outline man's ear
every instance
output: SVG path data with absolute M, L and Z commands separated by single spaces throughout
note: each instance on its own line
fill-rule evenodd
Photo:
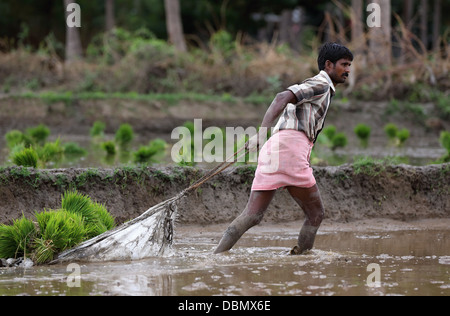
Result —
M 334 69 L 335 66 L 336 65 L 329 60 L 326 60 L 325 65 L 325 69 Z

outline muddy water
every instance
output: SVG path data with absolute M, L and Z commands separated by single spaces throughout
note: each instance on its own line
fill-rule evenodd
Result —
M 223 295 L 450 295 L 450 227 L 447 219 L 438 226 L 431 226 L 426 223 L 419 225 L 380 225 L 354 224 L 345 226 L 326 223 L 317 236 L 315 249 L 304 256 L 288 256 L 287 252 L 295 243 L 300 222 L 287 224 L 263 225 L 248 232 L 229 253 L 217 255 L 210 255 L 226 225 L 217 225 L 205 227 L 179 227 L 173 256 L 162 258 L 153 258 L 132 262 L 117 262 L 33 267 L 28 269 L 0 269 L 0 295 Z

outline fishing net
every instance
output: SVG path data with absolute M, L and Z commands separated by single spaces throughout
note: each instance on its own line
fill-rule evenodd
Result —
M 58 256 L 52 263 L 58 263 L 71 261 L 86 261 L 90 262 L 113 261 L 136 260 L 150 257 L 166 255 L 172 250 L 173 234 L 174 230 L 173 226 L 177 212 L 177 206 L 181 199 L 185 197 L 205 182 L 230 166 L 238 159 L 237 156 L 245 147 L 244 147 L 227 160 L 211 170 L 189 187 L 174 197 L 164 201 L 152 207 L 138 217 L 98 236 L 84 242 L 74 248 L 61 253 Z

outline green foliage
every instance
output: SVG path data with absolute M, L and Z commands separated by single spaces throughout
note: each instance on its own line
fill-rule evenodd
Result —
M 148 146 L 142 146 L 135 152 L 134 153 L 134 161 L 138 163 L 144 163 L 151 162 L 153 158 L 157 155 L 161 153 L 164 153 L 166 146 L 167 148 L 167 144 L 164 140 L 160 139 L 155 139 L 150 142 Z
M 337 148 L 344 147 L 347 145 L 348 141 L 346 136 L 345 133 L 341 132 L 340 133 L 336 133 L 331 140 L 332 144 L 332 150 L 336 150 Z
M 115 140 L 118 145 L 122 148 L 126 148 L 130 144 L 134 137 L 134 133 L 133 129 L 130 124 L 124 123 L 126 124 L 121 124 L 115 135 Z
M 384 130 L 388 138 L 391 145 L 399 146 L 403 146 L 405 142 L 409 139 L 410 135 L 410 133 L 408 129 L 404 128 L 400 130 L 399 129 L 394 123 L 389 123 L 385 125 Z
M 104 135 L 104 131 L 106 127 L 106 125 L 105 123 L 100 121 L 95 121 L 90 131 L 90 136 L 93 137 L 103 137 Z
M 101 147 L 105 150 L 108 156 L 114 156 L 116 153 L 116 147 L 114 142 L 112 141 L 107 141 L 103 143 L 102 143 Z
M 59 211 L 37 213 L 35 214 L 40 230 L 40 236 L 34 240 L 35 249 L 34 256 L 36 262 L 43 263 L 52 260 L 56 253 L 70 248 L 78 244 L 86 238 L 86 232 L 82 216 L 79 214 L 72 213 L 65 210 L 57 210 Z
M 15 220 L 11 226 L 3 225 L 0 226 L 0 258 L 16 258 L 22 256 L 27 256 L 30 252 L 30 244 L 31 240 L 35 237 L 36 231 L 35 227 L 32 221 L 27 219 L 23 215 L 22 218 Z
M 83 156 L 87 154 L 87 152 L 84 148 L 80 147 L 77 143 L 72 142 L 68 142 L 63 145 L 64 150 L 64 154 L 68 155 L 79 156 Z
M 115 227 L 115 221 L 104 205 L 91 201 L 90 197 L 80 194 L 75 191 L 66 191 L 62 197 L 61 209 L 54 211 L 35 212 L 36 224 L 32 221 L 23 217 L 14 221 L 12 225 L 0 225 L 0 258 L 6 258 L 24 256 L 30 255 L 37 263 L 44 263 L 53 259 L 55 254 L 75 246 L 85 240 L 96 236 Z
M 394 123 L 389 123 L 385 125 L 384 130 L 386 134 L 390 140 L 395 140 L 396 136 L 397 136 L 398 128 Z
M 358 138 L 359 138 L 361 146 L 365 148 L 368 146 L 368 141 L 370 136 L 371 130 L 371 129 L 368 125 L 361 123 L 362 124 L 358 124 L 355 128 L 354 131 Z
M 61 160 L 63 156 L 64 152 L 64 148 L 62 147 L 59 139 L 58 139 L 54 142 L 48 142 L 43 145 L 43 147 L 38 148 L 38 156 L 44 165 L 49 162 L 52 161 L 57 162 Z
M 5 139 L 7 143 L 7 146 L 11 149 L 16 146 L 20 144 L 24 144 L 28 147 L 31 143 L 31 142 L 27 137 L 27 136 L 20 131 L 18 130 L 12 130 L 5 134 Z
M 34 149 L 32 148 L 25 148 L 21 150 L 12 154 L 12 160 L 17 166 L 30 167 L 37 168 L 38 160 L 38 155 Z
M 62 197 L 61 208 L 71 213 L 79 214 L 85 219 L 86 223 L 95 223 L 98 219 L 97 215 L 92 207 L 92 201 L 88 196 L 81 194 L 76 191 L 66 191 Z
M 35 127 L 29 128 L 26 130 L 26 134 L 31 138 L 34 143 L 41 145 L 43 145 L 47 139 L 50 134 L 50 129 L 46 126 L 43 124 L 41 124 Z
M 329 140 L 332 140 L 336 133 L 336 127 L 333 125 L 329 125 L 323 129 L 323 133 L 326 135 Z
M 93 237 L 107 231 L 114 221 L 113 217 L 107 212 L 104 206 L 91 201 L 90 197 L 79 193 L 76 191 L 66 191 L 62 197 L 61 207 L 68 212 L 81 215 L 84 221 L 88 237 Z
M 364 156 L 366 157 L 357 157 L 353 164 L 354 173 L 357 174 L 365 174 L 371 176 L 375 176 L 382 172 L 385 168 L 384 164 L 382 160 L 377 160 L 370 157 Z
M 447 152 L 444 156 L 440 158 L 438 162 L 446 163 L 450 162 L 450 132 L 446 131 L 442 131 L 440 135 L 440 141 L 441 145 L 445 148 Z
M 409 139 L 410 135 L 410 133 L 408 129 L 404 128 L 400 130 L 399 130 L 396 135 L 399 141 L 399 145 L 401 146 Z
M 446 131 L 442 131 L 440 135 L 440 142 L 442 146 L 446 149 L 448 154 L 450 154 L 450 132 Z

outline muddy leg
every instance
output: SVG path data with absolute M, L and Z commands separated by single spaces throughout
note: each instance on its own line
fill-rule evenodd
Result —
M 288 191 L 294 199 L 304 211 L 306 218 L 299 235 L 298 240 L 298 245 L 291 250 L 291 254 L 301 254 L 308 250 L 312 249 L 317 231 L 324 217 L 324 210 L 318 187 L 316 185 L 311 188 L 305 189 L 307 188 L 288 187 Z
M 276 191 L 252 191 L 249 200 L 245 209 L 229 226 L 225 232 L 217 248 L 214 252 L 215 254 L 226 251 L 232 248 L 234 245 L 247 230 L 260 223 L 266 210 L 270 203 Z

